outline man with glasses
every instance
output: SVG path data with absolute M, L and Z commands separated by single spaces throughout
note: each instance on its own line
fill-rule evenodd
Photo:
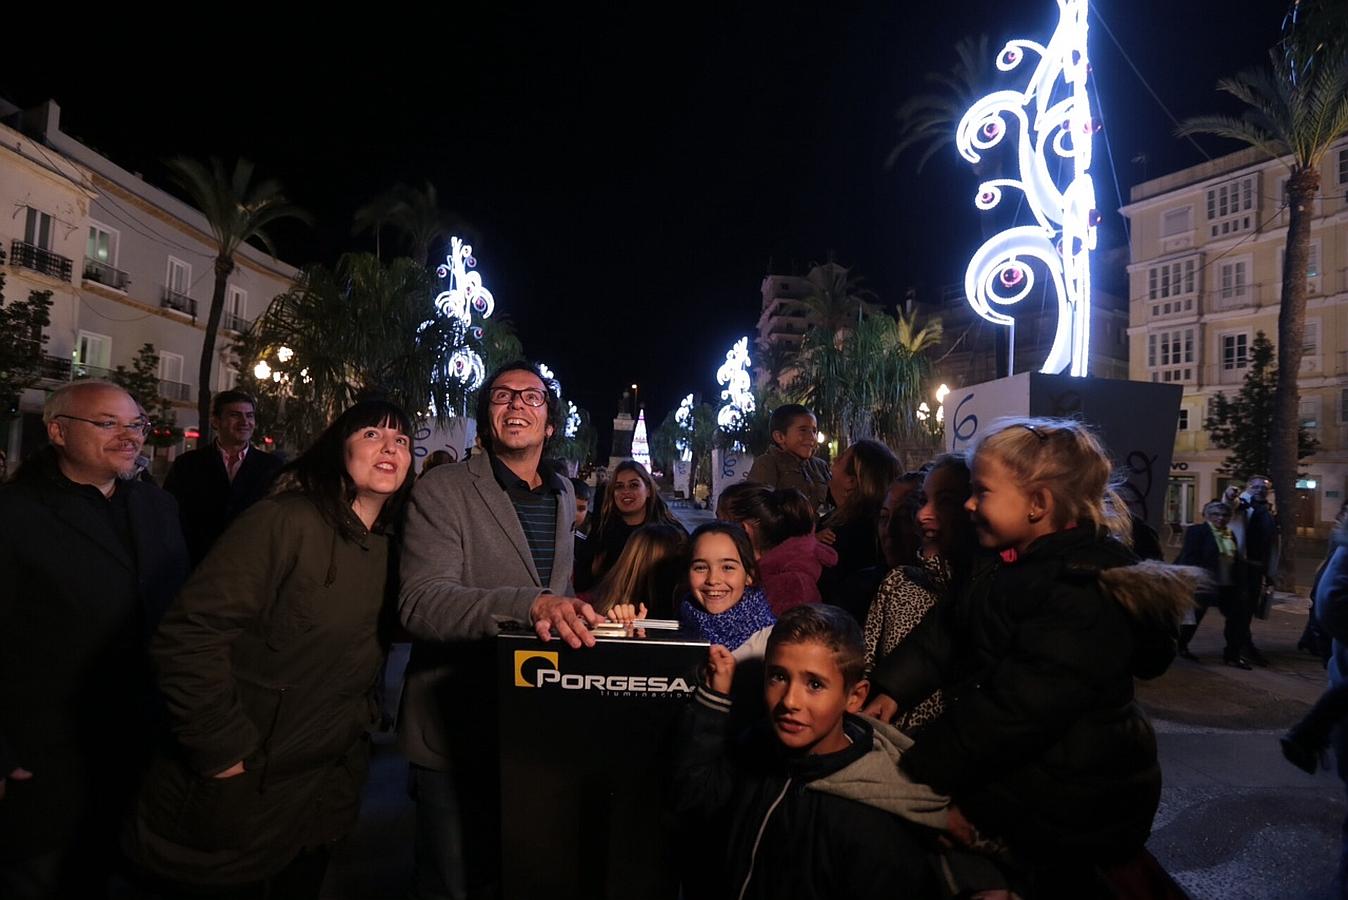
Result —
M 163 485 L 178 500 L 182 527 L 193 566 L 198 565 L 214 543 L 237 516 L 265 495 L 282 463 L 278 457 L 252 447 L 251 440 L 256 424 L 255 403 L 249 394 L 236 390 L 218 392 L 213 399 L 210 425 L 213 438 L 211 444 L 183 454 L 175 460 Z
M 133 478 L 149 425 L 128 392 L 108 382 L 84 381 L 67 385 L 50 394 L 42 412 L 50 444 L 32 456 L 0 492 L 0 897 L 102 897 L 114 855 L 117 827 L 131 800 L 155 734 L 155 688 L 145 646 L 162 613 L 186 576 L 187 559 L 174 500 L 159 488 Z
M 417 802 L 416 873 L 410 896 L 419 900 L 493 895 L 499 876 L 499 807 L 494 639 L 501 621 L 529 622 L 544 641 L 555 634 L 572 647 L 595 644 L 587 626 L 599 620 L 590 605 L 571 596 L 575 505 L 569 481 L 540 464 L 544 446 L 560 423 L 560 399 L 533 364 L 519 360 L 497 369 L 478 393 L 477 436 L 485 451 L 462 463 L 438 466 L 418 481 L 412 495 L 401 556 L 400 619 L 415 641 L 408 669 L 399 726 L 401 746 L 412 765 L 411 790 Z

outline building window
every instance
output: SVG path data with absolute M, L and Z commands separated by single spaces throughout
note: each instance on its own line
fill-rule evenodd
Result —
M 1239 303 L 1247 301 L 1250 297 L 1248 272 L 1250 263 L 1246 259 L 1223 261 L 1219 264 L 1218 271 L 1219 299 L 1224 303 Z
M 52 217 L 48 214 L 30 207 L 26 207 L 24 242 L 37 248 L 50 251 L 52 234 Z
M 1151 267 L 1148 271 L 1148 297 L 1152 302 L 1151 309 L 1153 318 L 1194 313 L 1196 293 L 1198 288 L 1198 257 L 1191 257 L 1186 259 L 1172 261 Z
M 1310 430 L 1316 430 L 1319 426 L 1320 400 L 1318 396 L 1300 398 L 1299 404 L 1299 423 L 1301 427 Z
M 86 259 L 111 267 L 115 267 L 117 263 L 118 240 L 116 231 L 100 224 L 91 222 L 89 228 L 88 239 L 86 249 Z
M 1245 369 L 1248 365 L 1248 335 L 1244 333 L 1226 334 L 1221 337 L 1222 359 L 1222 369 L 1228 371 Z
M 1183 234 L 1192 230 L 1192 206 L 1187 206 L 1182 208 L 1170 210 L 1163 213 L 1161 223 L 1161 237 L 1165 238 Z
M 228 287 L 225 305 L 223 324 L 226 329 L 237 332 L 246 331 L 248 324 L 246 316 L 247 306 L 247 296 L 244 290 L 232 285 Z
M 1341 389 L 1340 402 L 1340 422 L 1343 424 L 1348 424 L 1348 388 Z
M 1340 184 L 1348 184 L 1348 148 L 1339 149 L 1338 158 L 1338 180 Z
M 85 370 L 78 372 L 79 377 L 96 377 L 106 375 L 110 369 L 111 349 L 111 340 L 109 336 L 81 330 L 78 335 L 75 357 L 77 368 Z M 87 371 L 90 369 L 102 370 L 94 372 Z
M 159 354 L 160 360 L 160 366 L 159 377 L 165 381 L 181 383 L 183 379 L 183 371 L 184 359 L 182 355 L 161 350 Z
M 1177 431 L 1185 431 L 1189 430 L 1189 410 L 1185 408 L 1180 408 L 1178 415 L 1178 420 Z
M 1151 380 L 1159 382 L 1186 382 L 1192 380 L 1195 357 L 1195 330 L 1191 328 L 1154 332 L 1148 335 L 1148 365 L 1151 370 Z
M 176 258 L 169 256 L 168 261 L 166 280 L 166 287 L 175 294 L 185 296 L 189 294 L 191 283 L 191 268 L 189 264 Z
M 1253 174 L 1215 186 L 1206 192 L 1206 209 L 1211 237 L 1215 238 L 1252 230 L 1254 226 L 1254 214 L 1257 176 Z

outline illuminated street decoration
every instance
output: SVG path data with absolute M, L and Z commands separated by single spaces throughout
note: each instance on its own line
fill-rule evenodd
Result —
M 635 461 L 642 464 L 649 472 L 651 468 L 651 460 L 643 409 L 639 413 L 633 436 L 631 458 Z
M 574 439 L 577 435 L 581 422 L 579 411 L 574 403 L 568 401 L 567 406 L 567 413 L 564 426 L 564 436 L 568 439 Z
M 746 336 L 737 341 L 726 355 L 726 360 L 716 374 L 718 384 L 726 385 L 719 396 L 726 402 L 718 411 L 717 420 L 719 426 L 727 430 L 739 427 L 745 415 L 754 411 L 755 405 L 751 389 L 752 383 L 748 370 L 751 364 Z
M 472 324 L 472 314 L 474 310 L 484 318 L 490 318 L 494 309 L 494 298 L 490 291 L 483 287 L 480 273 L 468 271 L 477 265 L 470 246 L 464 243 L 456 236 L 451 236 L 451 253 L 446 258 L 446 263 L 437 267 L 437 275 L 442 278 L 449 278 L 449 288 L 436 297 L 435 304 L 442 314 L 457 320 L 466 328 Z
M 440 293 L 434 301 L 437 309 L 442 315 L 451 320 L 453 332 L 461 343 L 468 335 L 479 340 L 483 337 L 482 328 L 473 325 L 473 312 L 478 313 L 483 319 L 490 317 L 494 309 L 494 296 L 483 286 L 480 273 L 468 270 L 475 268 L 476 264 L 471 247 L 455 235 L 450 240 L 451 250 L 444 263 L 436 268 L 438 276 L 449 280 L 448 289 Z M 448 365 L 450 376 L 462 382 L 467 391 L 476 390 L 485 378 L 484 364 L 480 356 L 466 346 L 461 346 L 450 354 Z M 422 331 L 431 323 L 427 322 L 421 326 Z
M 546 384 L 548 382 L 551 389 L 559 398 L 561 395 L 561 389 L 560 384 L 555 375 L 552 371 L 545 363 L 539 362 L 538 365 L 539 370 Z
M 686 435 L 692 430 L 693 424 L 692 416 L 694 403 L 694 395 L 690 393 L 681 402 L 679 407 L 675 413 L 675 421 L 683 434 L 676 441 L 676 447 L 680 452 L 682 462 L 692 462 L 691 442 Z
M 1090 253 L 1096 246 L 1099 217 L 1090 169 L 1093 136 L 1099 129 L 1088 99 L 1087 0 L 1058 0 L 1060 21 L 1047 47 L 1028 40 L 1010 40 L 999 53 L 995 64 L 1001 72 L 1012 72 L 1031 56 L 1038 60 L 1024 90 L 998 90 L 977 101 L 965 114 L 956 131 L 956 145 L 963 158 L 975 165 L 1005 138 L 1016 120 L 1018 177 L 990 179 L 981 183 L 974 203 L 985 212 L 1000 205 L 1005 189 L 1018 191 L 1038 224 L 1010 227 L 986 241 L 973 256 L 965 273 L 965 290 L 969 303 L 983 319 L 1009 328 L 1014 359 L 1014 317 L 994 307 L 1008 307 L 1027 297 L 1036 283 L 1034 259 L 1046 269 L 1057 299 L 1058 317 L 1055 339 L 1040 372 L 1087 375 L 1090 315 Z

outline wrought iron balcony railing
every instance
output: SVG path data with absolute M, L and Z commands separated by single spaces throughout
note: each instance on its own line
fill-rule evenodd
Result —
M 161 307 L 174 310 L 195 318 L 197 314 L 197 303 L 194 299 L 173 290 L 168 287 L 164 287 L 161 301 Z
M 130 283 L 130 279 L 127 273 L 106 264 L 90 259 L 85 259 L 83 278 L 87 281 L 91 281 L 124 292 Z
M 71 259 L 17 239 L 12 242 L 10 264 L 25 268 L 69 282 L 72 278 L 73 264 Z

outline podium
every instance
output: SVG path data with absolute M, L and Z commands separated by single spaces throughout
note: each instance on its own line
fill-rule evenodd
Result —
M 681 842 L 673 832 L 667 797 L 676 720 L 690 697 L 707 654 L 708 642 L 685 632 L 648 632 L 646 637 L 599 637 L 594 648 L 571 649 L 558 639 L 543 643 L 531 632 L 503 633 L 497 639 L 496 673 L 500 716 L 502 887 L 505 900 L 545 897 L 549 900 L 627 900 L 631 898 L 676 898 L 678 885 L 673 865 Z

